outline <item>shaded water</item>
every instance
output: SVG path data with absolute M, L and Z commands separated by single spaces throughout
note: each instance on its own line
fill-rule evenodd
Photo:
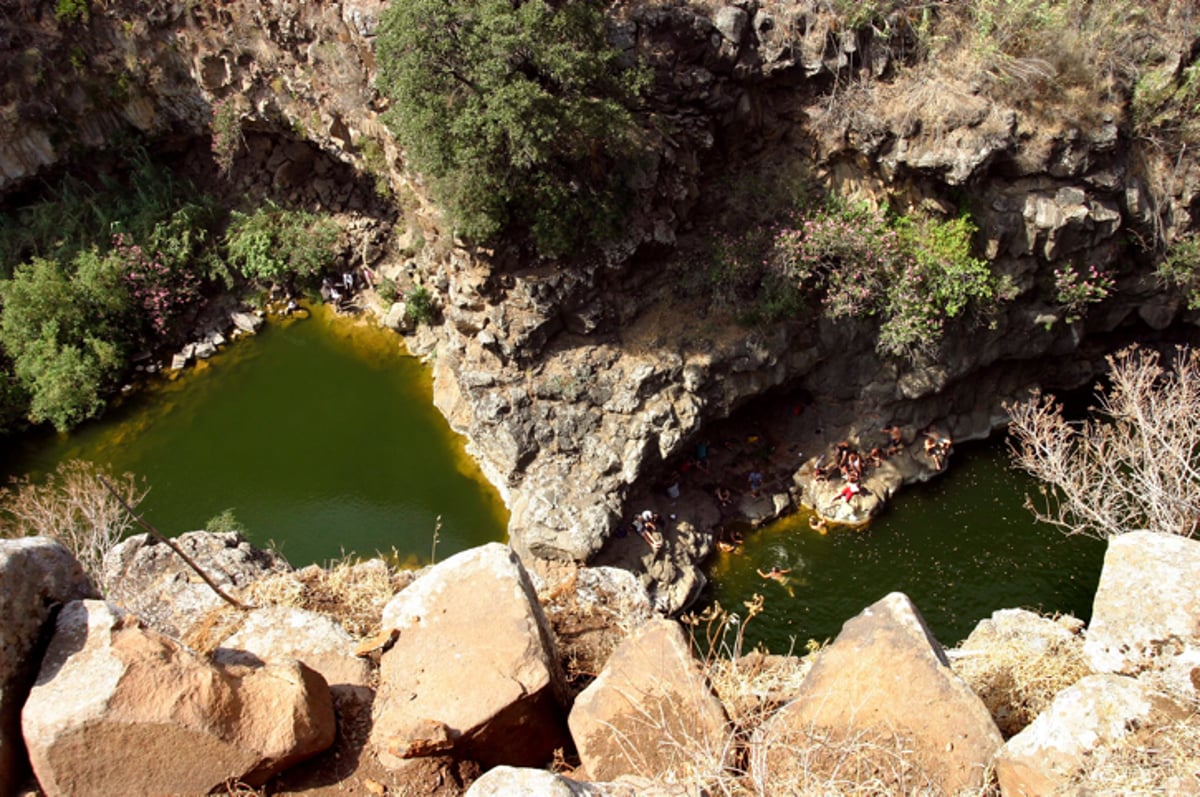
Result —
M 367 555 L 396 549 L 402 558 L 424 562 L 431 556 L 436 518 L 442 517 L 436 558 L 506 536 L 507 511 L 433 404 L 429 370 L 403 352 L 394 333 L 337 316 L 326 308 L 316 308 L 312 318 L 266 327 L 255 340 L 237 344 L 174 381 L 158 380 L 102 419 L 66 435 L 27 439 L 5 457 L 5 473 L 47 472 L 63 459 L 85 458 L 145 477 L 152 490 L 141 508 L 147 519 L 168 534 L 204 527 L 206 520 L 230 507 L 256 545 L 274 541 L 294 565 L 331 560 L 345 551 Z
M 1036 523 L 1023 505 L 1025 493 L 1037 491 L 1035 482 L 1010 468 L 1003 443 L 958 446 L 949 471 L 933 483 L 905 488 L 866 530 L 832 529 L 825 537 L 808 528 L 807 515 L 794 515 L 748 536 L 740 552 L 718 553 L 709 570 L 711 582 L 704 599 L 745 615 L 743 604 L 756 592 L 765 596 L 764 612 L 746 625 L 746 650 L 762 642 L 773 652 L 803 651 L 807 640 L 834 638 L 845 621 L 891 591 L 903 591 L 914 601 L 940 642 L 951 645 L 968 635 L 976 623 L 998 609 L 1022 607 L 1089 618 L 1105 546 L 1096 540 L 1066 537 L 1052 527 Z M 786 585 L 762 579 L 755 571 L 775 566 L 791 569 Z

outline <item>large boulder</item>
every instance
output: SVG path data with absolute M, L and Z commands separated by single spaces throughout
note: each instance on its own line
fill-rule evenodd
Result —
M 1195 697 L 1200 680 L 1200 554 L 1200 542 L 1179 536 L 1146 532 L 1131 532 L 1112 539 L 1109 543 L 1095 598 L 1084 650 L 1091 668 L 1097 672 L 1134 674 L 1147 670 L 1159 670 L 1175 690 Z
M 371 667 L 366 660 L 355 655 L 355 641 L 345 629 L 330 617 L 298 608 L 277 606 L 255 609 L 245 614 L 236 631 L 223 640 L 213 654 L 213 661 L 219 664 L 237 664 L 253 666 L 297 660 L 319 673 L 333 689 L 368 687 L 371 679 Z
M 22 730 L 36 777 L 46 795 L 203 794 L 233 778 L 256 786 L 280 771 L 331 746 L 336 733 L 331 695 L 321 676 L 299 662 L 255 668 L 217 668 L 171 638 L 143 626 L 137 618 L 101 601 L 76 601 L 62 609 L 38 678 L 22 712 Z
M 379 691 L 375 704 L 371 743 L 385 766 L 402 769 L 405 758 L 452 749 L 458 754 L 485 764 L 543 765 L 566 740 L 561 704 L 565 694 L 564 679 L 547 623 L 528 576 L 516 555 L 505 545 L 493 543 L 458 554 L 433 567 L 390 601 L 383 613 L 383 630 L 398 633 L 395 643 L 381 658 Z
M 646 623 L 615 650 L 598 678 L 578 696 L 569 717 L 569 725 L 582 765 L 594 780 L 610 780 L 623 775 L 682 772 L 699 762 L 720 773 L 731 750 L 731 730 L 721 704 L 710 691 L 678 622 L 657 618 Z
M 59 605 L 75 600 L 97 596 L 96 590 L 77 561 L 61 543 L 42 537 L 0 540 L 0 687 L 0 794 L 15 793 L 18 781 L 26 770 L 26 757 L 20 731 L 20 712 L 38 669 L 39 644 L 45 623 Z
M 891 593 L 847 622 L 833 644 L 822 651 L 801 686 L 796 699 L 778 711 L 762 728 L 753 757 L 754 776 L 762 783 L 797 783 L 804 775 L 803 768 L 820 778 L 825 765 L 848 771 L 852 765 L 873 770 L 882 764 L 890 774 L 889 788 L 897 792 L 928 791 L 951 793 L 982 788 L 986 769 L 1003 740 L 986 707 L 963 680 L 953 673 L 941 648 L 912 602 L 903 593 Z M 883 760 L 874 760 L 878 750 Z
M 1117 741 L 1140 726 L 1183 716 L 1180 707 L 1157 693 L 1149 686 L 1131 678 L 1109 674 L 1087 676 L 1059 694 L 1049 708 L 1035 719 L 1027 728 L 1009 740 L 997 755 L 994 768 L 1005 797 L 1060 794 L 1084 764 L 1087 757 L 1100 748 Z
M 167 634 L 181 638 L 210 610 L 226 604 L 173 550 L 146 534 L 132 536 L 115 547 L 105 556 L 104 579 L 109 588 L 107 599 L 137 615 L 153 628 Z M 213 533 L 195 530 L 181 535 L 173 541 L 225 591 L 235 591 L 270 573 L 290 571 L 291 567 L 276 553 L 255 548 L 237 532 Z

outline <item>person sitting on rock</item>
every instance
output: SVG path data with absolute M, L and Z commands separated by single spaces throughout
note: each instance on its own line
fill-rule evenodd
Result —
M 850 445 L 848 441 L 841 441 L 836 444 L 837 460 L 838 468 L 847 467 L 851 451 Z
M 723 507 L 729 505 L 732 499 L 731 491 L 729 489 L 722 486 L 717 486 L 715 489 L 714 494 L 720 506 Z
M 858 495 L 861 491 L 860 485 L 855 481 L 849 481 L 838 494 L 838 499 L 844 499 L 848 504 L 852 497 Z
M 867 465 L 874 467 L 879 467 L 886 458 L 885 452 L 879 447 L 873 447 L 867 456 L 866 461 Z
M 899 452 L 903 446 L 903 435 L 901 427 L 895 424 L 891 424 L 882 428 L 881 431 L 888 435 L 888 447 L 885 454 L 890 457 Z
M 723 552 L 731 552 L 736 549 L 736 544 L 730 539 L 724 526 L 718 526 L 716 529 L 716 544 L 719 550 Z
M 758 497 L 763 484 L 763 473 L 756 471 L 749 472 L 748 479 L 752 496 Z

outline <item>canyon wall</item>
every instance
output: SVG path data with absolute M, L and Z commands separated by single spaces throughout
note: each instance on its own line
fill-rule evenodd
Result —
M 133 131 L 188 155 L 198 172 L 215 173 L 209 141 L 215 125 L 234 118 L 240 142 L 224 190 L 259 190 L 308 206 L 359 215 L 362 259 L 406 288 L 420 283 L 436 296 L 438 323 L 407 331 L 410 349 L 433 362 L 436 402 L 510 505 L 512 543 L 523 554 L 577 561 L 595 557 L 620 521 L 631 495 L 688 450 L 702 430 L 766 394 L 803 391 L 828 407 L 838 433 L 851 435 L 883 419 L 919 428 L 936 421 L 960 439 L 987 435 L 1003 418 L 1001 403 L 1033 384 L 1075 388 L 1093 377 L 1110 347 L 1129 339 L 1187 339 L 1193 315 L 1152 273 L 1157 246 L 1190 230 L 1198 164 L 1187 148 L 1167 159 L 1132 134 L 1128 108 L 1115 101 L 1078 112 L 990 93 L 968 72 L 905 84 L 905 67 L 921 58 L 903 24 L 847 29 L 813 2 L 618 6 L 611 9 L 610 40 L 652 66 L 654 78 L 640 113 L 652 145 L 635 172 L 638 204 L 621 239 L 558 263 L 469 248 L 456 239 L 380 120 L 389 103 L 375 91 L 373 44 L 384 3 L 235 0 L 228 2 L 112 2 L 73 23 L 57 19 L 50 4 L 26 0 L 1 13 L 5 83 L 0 112 L 0 191 L 19 198 L 37 179 Z M 1015 291 L 987 314 L 955 320 L 935 354 L 901 359 L 877 354 L 873 318 L 831 321 L 820 315 L 772 325 L 740 325 L 737 312 L 687 288 L 691 276 L 705 269 L 713 235 L 771 192 L 804 186 L 891 207 L 950 216 L 966 209 L 978 227 L 976 245 Z M 1047 291 L 1048 274 L 1064 262 L 1113 271 L 1117 290 L 1080 320 L 1070 321 Z M 1176 52 L 1176 80 L 1190 55 Z

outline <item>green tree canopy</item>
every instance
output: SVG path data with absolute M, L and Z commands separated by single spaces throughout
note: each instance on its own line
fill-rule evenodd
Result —
M 63 431 L 100 411 L 103 395 L 120 373 L 132 315 L 130 296 L 121 278 L 121 260 L 113 255 L 102 256 L 94 249 L 80 251 L 69 264 L 38 258 L 17 268 L 12 279 L 0 282 L 0 293 L 4 310 L 0 325 L 0 343 L 13 362 L 13 372 L 19 384 L 30 395 L 29 417 L 36 422 L 49 421 Z
M 566 0 L 552 5 L 538 0 L 407 0 L 391 4 L 385 13 L 378 43 L 379 89 L 395 102 L 386 119 L 415 168 L 432 180 L 436 198 L 449 210 L 460 233 L 481 244 L 503 234 L 529 235 L 542 254 L 559 255 L 581 243 L 610 236 L 621 220 L 635 127 L 629 107 L 644 78 L 641 70 L 621 68 L 619 54 L 606 40 L 602 4 L 593 0 Z

